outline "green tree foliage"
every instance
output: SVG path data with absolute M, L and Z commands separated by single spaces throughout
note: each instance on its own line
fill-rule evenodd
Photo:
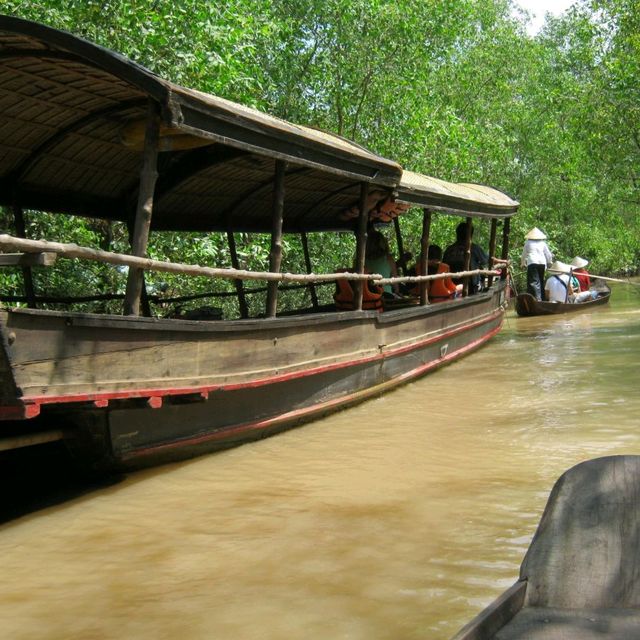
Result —
M 525 79 L 523 94 L 525 98 L 524 125 L 519 131 L 517 156 L 527 162 L 518 186 L 518 197 L 531 205 L 525 207 L 518 223 L 537 224 L 545 229 L 562 259 L 581 254 L 591 258 L 596 271 L 628 272 L 636 270 L 638 265 L 637 220 L 637 184 L 633 184 L 639 168 L 637 149 L 633 144 L 634 125 L 627 118 L 629 87 L 616 82 L 613 70 L 620 68 L 614 39 L 619 36 L 606 13 L 587 3 L 574 5 L 562 18 L 550 20 L 534 43 L 534 66 Z M 624 63 L 625 74 L 630 73 L 638 81 L 638 69 Z
M 512 224 L 513 259 L 517 259 L 523 234 L 534 225 L 545 230 L 558 257 L 567 260 L 579 253 L 592 260 L 593 271 L 612 273 L 637 272 L 640 261 L 640 3 L 636 0 L 579 0 L 560 18 L 549 18 L 540 35 L 530 36 L 512 0 L 459 0 L 455 2 L 400 0 L 236 0 L 220 4 L 191 0 L 4 0 L 2 11 L 65 29 L 128 56 L 170 80 L 269 111 L 280 117 L 339 133 L 411 169 L 454 181 L 487 183 L 503 190 L 522 202 L 521 211 Z M 151 255 L 200 264 L 231 265 L 225 238 L 158 234 L 150 247 Z M 126 247 L 126 234 L 120 229 L 105 229 L 94 223 L 63 222 L 60 217 L 27 215 L 32 232 L 52 238 L 83 240 L 97 247 L 108 239 L 113 249 Z M 349 264 L 353 250 L 352 237 L 310 237 L 310 248 L 315 269 L 326 271 Z M 76 287 L 85 291 L 104 286 L 121 287 L 122 274 L 97 269 L 94 275 L 38 276 L 38 284 L 57 291 Z M 268 266 L 268 239 L 237 235 L 241 266 L 262 270 Z M 417 253 L 421 226 L 420 215 L 408 215 L 401 221 L 406 247 Z M 457 219 L 435 216 L 432 239 L 445 246 L 451 240 Z M 298 238 L 286 239 L 284 269 L 305 271 Z M 178 294 L 185 289 L 184 281 L 148 274 L 150 289 Z M 233 291 L 233 284 L 204 282 L 190 283 L 197 290 Z M 487 245 L 488 225 L 477 224 L 476 240 Z M 7 285 L 19 289 L 19 280 L 11 273 Z M 285 299 L 298 300 L 302 294 L 291 293 Z

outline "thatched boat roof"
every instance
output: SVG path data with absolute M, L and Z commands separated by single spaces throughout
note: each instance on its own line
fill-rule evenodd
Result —
M 275 161 L 286 160 L 284 232 L 354 229 L 354 218 L 344 214 L 358 202 L 361 181 L 382 201 L 397 188 L 400 201 L 456 213 L 502 216 L 514 213 L 518 203 L 487 187 L 418 181 L 397 164 L 338 136 L 297 125 L 215 96 L 176 85 L 116 53 L 65 32 L 19 18 L 0 15 L 0 204 L 121 221 L 133 220 L 139 185 L 145 122 L 150 100 L 158 104 L 161 113 L 159 175 L 155 190 L 152 230 L 222 230 L 270 232 L 272 224 L 272 192 Z
M 512 216 L 518 211 L 519 203 L 497 189 L 477 184 L 452 183 L 435 178 L 405 170 L 402 176 L 400 183 L 396 188 L 397 194 L 396 201 L 455 214 L 473 217 L 498 217 L 503 218 Z
M 150 98 L 160 105 L 162 122 L 160 158 L 152 227 L 158 229 L 201 230 L 271 230 L 271 192 L 275 160 L 287 160 L 285 229 L 351 228 L 352 222 L 340 221 L 338 214 L 358 200 L 361 180 L 382 188 L 396 186 L 402 167 L 341 138 L 284 121 L 230 101 L 172 84 L 120 55 L 65 32 L 14 17 L 0 16 L 0 205 L 18 201 L 23 207 L 120 220 L 130 217 L 137 195 L 145 117 Z

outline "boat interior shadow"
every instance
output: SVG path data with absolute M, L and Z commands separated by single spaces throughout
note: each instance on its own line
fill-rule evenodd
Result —
M 55 442 L 33 447 L 0 452 L 0 480 L 4 488 L 0 502 L 0 524 L 5 524 L 19 518 L 120 483 L 126 477 L 122 474 L 93 474 L 82 470 L 73 463 L 69 454 L 61 442 Z

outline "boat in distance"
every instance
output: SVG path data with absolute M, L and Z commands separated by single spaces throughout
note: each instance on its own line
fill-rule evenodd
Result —
M 604 284 L 602 289 L 598 291 L 595 298 L 583 302 L 573 303 L 564 303 L 544 301 L 539 301 L 532 295 L 528 293 L 522 293 L 517 295 L 515 301 L 515 309 L 517 314 L 522 317 L 549 315 L 553 315 L 578 312 L 608 303 L 611 295 L 611 289 Z
M 640 456 L 623 455 L 599 458 L 580 463 L 563 474 L 554 485 L 538 527 L 521 566 L 519 580 L 455 635 L 453 640 L 633 640 L 640 637 L 640 587 L 638 559 L 640 504 L 637 498 L 640 487 Z
M 422 247 L 428 246 L 432 215 L 462 216 L 470 233 L 472 220 L 490 224 L 489 256 L 496 256 L 498 224 L 502 226 L 502 262 L 508 257 L 509 223 L 519 204 L 500 191 L 483 185 L 455 184 L 411 172 L 341 137 L 284 121 L 230 101 L 173 84 L 115 53 L 48 26 L 0 15 L 0 75 L 7 90 L 0 95 L 1 112 L 8 123 L 0 143 L 0 204 L 13 212 L 17 231 L 0 236 L 1 264 L 24 273 L 24 296 L 0 295 L 0 446 L 6 449 L 62 439 L 82 463 L 97 469 L 132 468 L 183 458 L 261 438 L 379 394 L 448 363 L 480 347 L 500 330 L 508 300 L 506 269 L 466 270 L 464 297 L 429 304 L 427 281 L 444 276 L 402 276 L 395 281 L 419 284 L 420 296 L 382 300 L 383 311 L 363 308 L 364 283 L 386 283 L 380 274 L 364 273 L 367 230 L 374 224 L 395 223 L 413 207 L 423 210 Z M 128 268 L 122 314 L 73 310 L 74 300 L 54 299 L 34 290 L 32 269 L 55 269 L 65 259 L 79 259 Z M 210 306 L 168 318 L 153 312 L 154 299 L 145 288 L 144 272 L 164 272 L 228 282 L 231 290 L 212 294 L 237 296 L 237 317 L 223 317 Z M 132 246 L 129 254 L 60 242 L 25 238 L 23 212 L 81 216 L 129 226 Z M 223 234 L 228 240 L 231 266 L 217 268 L 148 259 L 147 238 L 162 231 Z M 307 243 L 315 232 L 355 234 L 355 265 L 336 265 L 335 273 L 313 274 Z M 269 272 L 244 271 L 236 247 L 239 235 L 270 234 Z M 293 274 L 282 271 L 284 235 L 301 238 L 307 273 Z M 277 307 L 283 283 L 308 294 L 309 304 L 294 311 Z M 331 292 L 339 279 L 352 283 L 353 309 L 336 311 Z M 471 277 L 483 278 L 482 292 L 466 296 Z M 264 297 L 263 313 L 247 302 L 252 294 Z M 246 282 L 265 282 L 263 289 L 248 289 Z

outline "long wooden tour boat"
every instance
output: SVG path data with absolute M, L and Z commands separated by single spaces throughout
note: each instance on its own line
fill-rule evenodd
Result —
M 519 204 L 501 192 L 485 186 L 453 184 L 413 173 L 340 137 L 290 123 L 243 106 L 170 83 L 116 53 L 50 27 L 0 15 L 0 60 L 2 137 L 0 141 L 0 204 L 14 215 L 15 231 L 0 236 L 1 263 L 23 271 L 24 297 L 2 296 L 5 306 L 0 312 L 0 442 L 3 449 L 61 439 L 87 464 L 101 468 L 131 468 L 223 448 L 279 431 L 380 393 L 422 375 L 481 346 L 500 330 L 507 301 L 506 269 L 468 270 L 472 219 L 490 223 L 489 255 L 496 256 L 498 224 L 502 225 L 502 261 L 508 257 L 509 220 Z M 479 274 L 486 280 L 482 293 L 430 305 L 425 283 L 443 275 L 400 278 L 419 283 L 421 296 L 388 303 L 383 311 L 361 309 L 365 281 L 386 282 L 380 275 L 364 273 L 366 234 L 372 223 L 395 221 L 411 209 L 422 209 L 422 249 L 426 257 L 433 213 L 462 216 L 467 222 L 467 270 L 458 275 L 466 280 Z M 122 315 L 64 310 L 34 289 L 32 269 L 55 269 L 55 258 L 92 260 L 128 268 Z M 145 288 L 144 272 L 161 271 L 232 282 L 237 296 L 237 317 L 157 317 Z M 31 217 L 43 212 L 89 217 L 128 225 L 131 235 L 130 255 L 25 237 L 24 213 Z M 231 264 L 224 268 L 170 263 L 146 257 L 149 234 L 163 231 L 221 233 L 227 235 Z M 314 232 L 339 233 L 355 240 L 355 265 L 337 265 L 334 273 L 313 274 L 308 244 Z M 271 234 L 269 271 L 243 271 L 236 246 L 239 234 Z M 282 273 L 283 234 L 299 235 L 306 260 L 306 274 Z M 294 314 L 277 309 L 282 286 L 304 288 L 312 302 Z M 353 310 L 337 311 L 325 285 L 333 288 L 337 280 L 348 280 L 354 289 Z M 263 313 L 249 312 L 247 281 L 265 282 Z

